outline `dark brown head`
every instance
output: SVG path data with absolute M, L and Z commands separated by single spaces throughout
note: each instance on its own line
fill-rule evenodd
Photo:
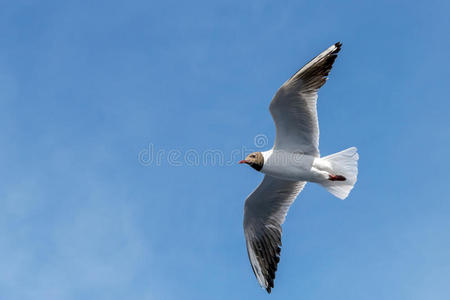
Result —
M 263 168 L 264 162 L 264 158 L 261 152 L 253 152 L 247 156 L 245 160 L 242 160 L 239 162 L 240 164 L 245 163 L 249 165 L 256 170 L 259 171 Z

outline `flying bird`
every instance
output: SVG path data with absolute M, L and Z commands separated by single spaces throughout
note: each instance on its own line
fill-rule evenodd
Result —
M 357 179 L 359 155 L 355 146 L 328 156 L 321 157 L 319 150 L 319 130 L 316 104 L 318 96 L 318 91 L 325 83 L 342 44 L 338 42 L 324 51 L 299 70 L 279 88 L 272 100 L 269 107 L 276 129 L 276 136 L 273 148 L 267 151 L 250 153 L 245 159 L 238 162 L 247 164 L 265 175 L 261 183 L 246 199 L 244 209 L 244 230 L 248 255 L 253 271 L 260 285 L 269 293 L 274 286 L 275 273 L 280 259 L 282 226 L 290 206 L 304 187 L 307 182 L 313 182 L 321 185 L 338 198 L 345 199 L 352 189 Z

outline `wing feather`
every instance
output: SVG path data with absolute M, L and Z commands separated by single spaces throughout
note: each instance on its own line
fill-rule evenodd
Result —
M 311 155 L 319 156 L 319 129 L 316 104 L 318 96 L 317 92 L 325 83 L 342 44 L 338 42 L 324 51 L 308 63 L 298 71 L 287 81 L 282 85 L 275 95 L 269 107 L 271 113 L 276 127 L 276 136 L 274 149 L 292 152 L 300 152 Z
M 250 262 L 255 275 L 260 285 L 270 293 L 274 285 L 274 280 L 281 249 L 281 238 L 282 230 L 281 226 L 284 222 L 288 209 L 307 182 L 298 182 L 282 180 L 266 175 L 261 183 L 255 190 L 246 200 L 244 210 L 244 231 L 246 239 L 247 250 Z

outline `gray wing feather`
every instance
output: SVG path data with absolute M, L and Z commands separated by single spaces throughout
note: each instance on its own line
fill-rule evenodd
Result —
M 244 213 L 244 231 L 246 240 L 247 250 L 250 262 L 255 275 L 260 285 L 270 293 L 274 285 L 275 274 L 279 260 L 281 248 L 281 238 L 282 230 L 281 226 L 284 222 L 287 213 L 290 206 L 303 188 L 306 182 L 298 182 L 282 180 L 266 175 L 260 185 L 248 197 L 245 202 Z
M 276 128 L 276 136 L 274 149 L 283 150 L 291 152 L 301 152 L 319 157 L 319 129 L 316 105 L 318 96 L 317 92 L 325 83 L 338 53 L 341 48 L 341 43 L 336 43 L 320 54 L 295 73 L 291 78 L 282 85 L 275 95 L 270 105 L 270 111 L 274 120 Z

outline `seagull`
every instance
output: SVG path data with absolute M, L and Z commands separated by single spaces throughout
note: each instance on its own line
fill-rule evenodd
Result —
M 276 127 L 276 136 L 273 148 L 267 151 L 250 153 L 244 160 L 238 161 L 248 165 L 265 175 L 259 186 L 247 197 L 244 207 L 244 219 L 243 224 L 248 256 L 254 273 L 260 285 L 270 294 L 274 285 L 275 273 L 280 259 L 282 226 L 290 206 L 304 187 L 307 182 L 317 183 L 325 188 L 332 194 L 338 198 L 345 199 L 352 189 L 357 180 L 359 154 L 356 147 L 352 147 L 337 153 L 321 157 L 319 151 L 319 131 L 316 104 L 318 96 L 318 91 L 325 83 L 342 44 L 338 42 L 327 49 L 314 58 L 298 71 L 278 89 L 270 104 L 269 109 Z

